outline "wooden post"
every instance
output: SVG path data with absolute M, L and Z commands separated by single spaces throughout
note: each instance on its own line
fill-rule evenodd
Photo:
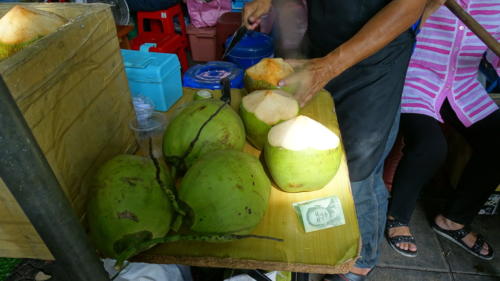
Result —
M 454 0 L 447 0 L 445 4 L 447 8 L 451 10 L 465 25 L 485 43 L 488 48 L 492 50 L 496 55 L 500 57 L 500 43 L 482 26 L 469 14 Z

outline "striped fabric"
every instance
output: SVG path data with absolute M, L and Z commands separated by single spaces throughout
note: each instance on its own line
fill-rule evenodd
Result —
M 488 95 L 486 91 L 477 78 L 480 62 L 483 55 L 487 51 L 486 56 L 500 74 L 500 59 L 488 49 L 481 40 L 476 36 L 444 6 L 443 6 L 427 20 L 417 38 L 417 44 L 408 69 L 401 106 L 403 113 L 415 113 L 427 115 L 443 122 L 439 113 L 441 106 L 447 97 L 452 107 L 463 124 L 468 127 L 495 111 L 499 108 Z M 500 40 L 500 0 L 457 0 L 463 7 L 496 38 Z

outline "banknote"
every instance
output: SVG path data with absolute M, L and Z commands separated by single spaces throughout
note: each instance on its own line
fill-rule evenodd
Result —
M 301 202 L 293 203 L 293 206 L 303 224 L 305 232 L 311 232 L 329 228 L 345 224 L 345 219 L 341 203 L 338 197 L 334 196 L 322 198 Z

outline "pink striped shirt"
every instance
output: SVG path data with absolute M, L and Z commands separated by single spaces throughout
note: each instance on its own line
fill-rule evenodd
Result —
M 476 36 L 458 19 L 447 8 L 443 6 L 428 18 L 417 38 L 417 44 L 408 69 L 402 100 L 401 109 L 402 113 L 415 113 L 427 115 L 443 122 L 439 112 L 443 102 L 447 98 L 461 122 L 467 127 L 484 118 L 496 110 L 499 110 L 497 106 L 477 79 L 481 57 L 486 51 L 486 57 L 500 75 L 500 59 L 486 47 L 484 43 Z M 491 33 L 495 38 L 500 39 L 500 0 L 457 0 L 457 2 Z

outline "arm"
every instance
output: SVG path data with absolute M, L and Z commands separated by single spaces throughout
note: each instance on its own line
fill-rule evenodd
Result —
M 421 28 L 423 25 L 429 17 L 441 7 L 446 1 L 447 0 L 428 0 L 425 6 L 424 12 L 423 12 L 422 16 L 422 20 L 420 26 Z
M 427 0 L 393 0 L 362 27 L 362 29 L 350 39 L 324 57 L 305 61 L 290 61 L 293 66 L 297 67 L 300 71 L 284 80 L 280 82 L 280 85 L 293 84 L 299 85 L 296 96 L 302 106 L 307 102 L 332 79 L 338 76 L 347 69 L 380 50 L 416 22 L 421 15 Z

